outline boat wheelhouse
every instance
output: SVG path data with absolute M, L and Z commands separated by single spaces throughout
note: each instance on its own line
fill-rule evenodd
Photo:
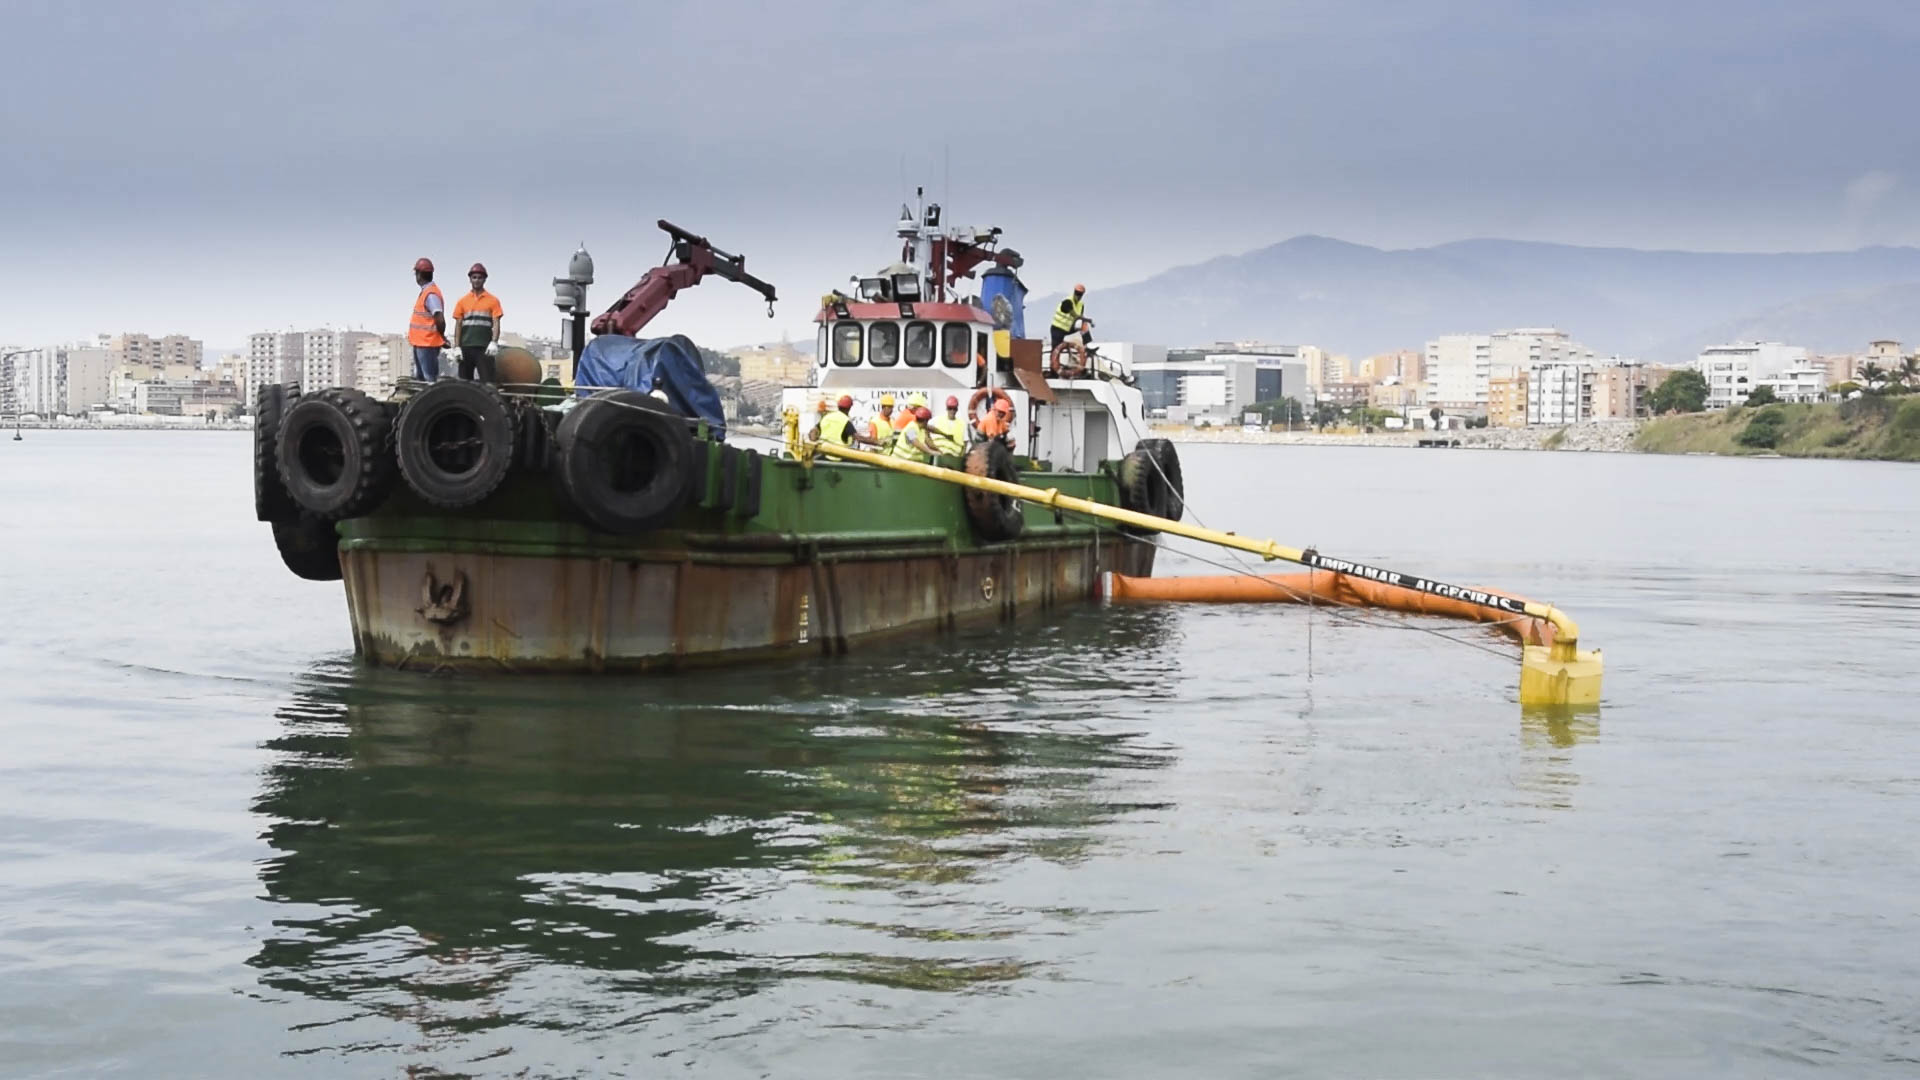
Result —
M 870 421 L 884 395 L 923 394 L 937 417 L 951 395 L 974 420 L 984 413 L 990 398 L 1003 395 L 1014 405 L 1016 446 L 1029 462 L 1053 471 L 1097 472 L 1101 462 L 1120 459 L 1147 434 L 1143 397 L 1122 362 L 1092 354 L 1085 369 L 1050 371 L 1043 342 L 1023 336 L 1026 288 L 1016 273 L 1025 262 L 1015 250 L 999 248 L 1000 228 L 941 227 L 941 206 L 930 203 L 917 214 L 904 206 L 896 234 L 902 242 L 901 259 L 871 275 L 853 277 L 854 295 L 836 291 L 825 296 L 818 311 L 814 376 L 811 386 L 787 388 L 781 404 L 810 417 L 820 401 L 851 397 L 856 423 Z M 959 285 L 987 265 L 978 290 L 962 296 Z

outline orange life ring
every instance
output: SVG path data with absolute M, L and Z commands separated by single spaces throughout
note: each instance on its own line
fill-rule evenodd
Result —
M 1011 410 L 1013 404 L 1011 398 L 1004 390 L 997 388 L 982 388 L 975 391 L 969 400 L 967 407 L 967 413 L 976 425 L 987 416 L 989 411 L 982 411 L 980 407 L 982 403 L 990 398 L 995 402 L 1006 401 Z

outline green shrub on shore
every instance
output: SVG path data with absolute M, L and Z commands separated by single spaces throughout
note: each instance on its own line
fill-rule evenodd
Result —
M 1778 444 L 1787 425 L 1787 418 L 1778 406 L 1771 406 L 1758 410 L 1735 439 L 1742 446 L 1761 449 L 1774 449 Z

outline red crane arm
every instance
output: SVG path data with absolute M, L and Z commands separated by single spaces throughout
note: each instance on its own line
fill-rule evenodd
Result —
M 594 334 L 613 333 L 633 337 L 657 316 L 681 290 L 698 284 L 710 273 L 744 284 L 762 294 L 770 305 L 777 299 L 773 285 L 746 273 L 744 256 L 731 255 L 712 246 L 707 239 L 681 229 L 662 219 L 657 224 L 675 239 L 670 262 L 651 269 L 625 294 L 591 323 Z
M 995 251 L 969 242 L 952 239 L 943 239 L 934 241 L 933 261 L 946 269 L 941 284 L 943 288 L 953 288 L 962 277 L 971 277 L 978 266 L 990 262 L 998 266 L 1017 269 L 1023 266 L 1024 260 L 1018 252 L 1011 249 Z

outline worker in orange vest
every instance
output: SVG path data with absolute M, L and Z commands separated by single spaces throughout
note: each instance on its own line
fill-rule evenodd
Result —
M 444 297 L 439 287 L 433 282 L 434 266 L 430 259 L 421 257 L 414 265 L 416 283 L 419 288 L 408 329 L 408 340 L 413 352 L 413 377 L 418 380 L 432 382 L 438 378 L 441 351 L 446 345 L 446 313 Z
M 1004 443 L 1010 451 L 1015 447 L 1016 439 L 1011 433 L 1014 411 L 1011 402 L 1004 398 L 996 399 L 990 412 L 976 423 L 976 427 L 983 439 L 998 439 Z
M 472 380 L 477 376 L 479 381 L 490 384 L 497 382 L 493 359 L 497 356 L 503 310 L 496 296 L 486 290 L 487 271 L 483 264 L 475 262 L 468 273 L 471 290 L 456 301 L 453 311 L 453 320 L 457 328 L 460 355 L 458 373 L 461 379 Z

